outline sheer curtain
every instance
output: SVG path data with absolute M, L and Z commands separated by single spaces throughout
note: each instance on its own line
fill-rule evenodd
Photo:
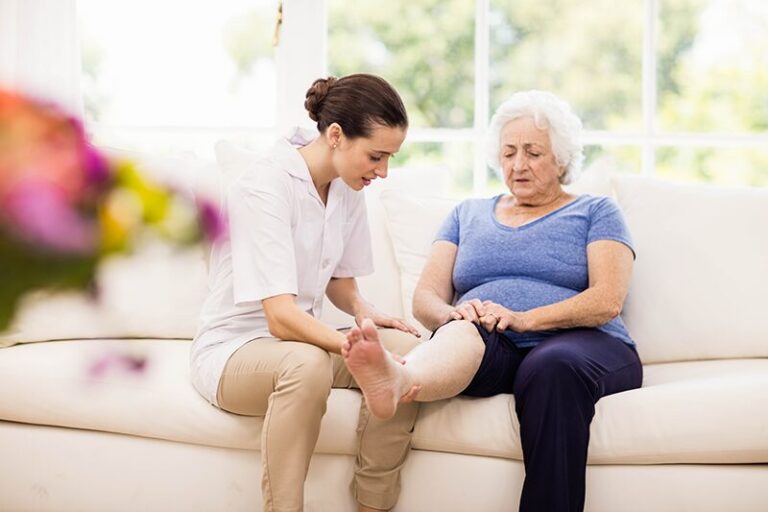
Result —
M 77 26 L 76 0 L 0 0 L 0 85 L 22 93 L 53 101 L 81 119 L 83 110 L 80 81 L 81 68 Z

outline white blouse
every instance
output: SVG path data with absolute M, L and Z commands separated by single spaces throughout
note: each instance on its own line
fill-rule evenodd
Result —
M 219 382 L 226 362 L 236 350 L 250 340 L 270 336 L 261 300 L 281 294 L 292 294 L 300 308 L 316 318 L 320 317 L 326 287 L 332 277 L 357 277 L 373 273 L 372 257 L 364 194 L 347 187 L 339 177 L 331 181 L 326 206 L 322 201 L 313 183 L 307 165 L 297 149 L 318 136 L 316 131 L 295 129 L 289 137 L 278 141 L 264 157 L 259 159 L 228 187 L 225 202 L 229 225 L 229 238 L 213 246 L 209 274 L 209 293 L 202 308 L 198 331 L 191 350 L 191 369 L 193 386 L 210 402 L 215 405 Z

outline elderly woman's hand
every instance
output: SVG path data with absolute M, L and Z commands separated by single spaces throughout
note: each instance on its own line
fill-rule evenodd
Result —
M 518 312 L 510 310 L 498 304 L 488 301 L 482 303 L 484 315 L 480 319 L 480 324 L 488 331 L 495 329 L 500 332 L 508 329 L 517 332 L 525 332 L 529 329 L 527 312 Z
M 472 300 L 461 303 L 455 306 L 453 310 L 449 314 L 449 319 L 454 320 L 466 320 L 476 324 L 480 323 L 480 318 L 485 315 L 483 304 L 479 299 L 472 299 Z

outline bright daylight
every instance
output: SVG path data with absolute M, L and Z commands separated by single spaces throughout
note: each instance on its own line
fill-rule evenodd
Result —
M 768 509 L 768 128 L 768 3 L 764 0 L 160 0 L 0 0 L 0 512 L 231 512 L 763 512 Z

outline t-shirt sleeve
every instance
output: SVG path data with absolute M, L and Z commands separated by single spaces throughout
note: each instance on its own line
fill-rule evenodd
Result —
M 590 214 L 590 225 L 587 237 L 587 244 L 600 240 L 611 240 L 620 242 L 629 247 L 635 257 L 636 257 L 630 233 L 620 209 L 616 203 L 611 199 L 607 197 L 603 197 L 598 200 L 592 208 Z
M 367 218 L 367 210 L 363 192 L 349 192 L 347 197 L 348 203 L 345 222 L 342 227 L 343 242 L 344 246 L 341 258 L 331 277 L 339 278 L 350 277 L 359 277 L 371 274 L 374 270 L 370 231 Z
M 253 179 L 235 181 L 227 192 L 227 210 L 229 218 L 232 256 L 234 299 L 236 305 L 260 300 L 277 295 L 298 293 L 298 282 L 291 224 L 291 206 L 290 183 L 268 173 Z
M 460 229 L 459 212 L 461 205 L 456 205 L 440 227 L 433 241 L 448 241 L 458 246 L 459 242 Z

